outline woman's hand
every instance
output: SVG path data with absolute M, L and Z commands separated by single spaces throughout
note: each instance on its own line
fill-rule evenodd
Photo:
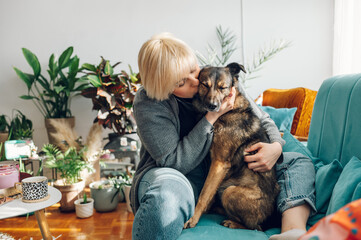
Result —
M 279 158 L 282 152 L 282 147 L 280 143 L 278 142 L 270 143 L 266 143 L 260 142 L 253 145 L 245 150 L 245 156 L 244 161 L 248 163 L 248 168 L 254 171 L 261 172 L 265 172 L 270 171 L 275 164 Z M 254 151 L 258 151 L 253 155 L 247 155 L 247 153 L 251 153 Z
M 208 121 L 213 125 L 220 116 L 233 109 L 236 95 L 236 91 L 235 87 L 232 87 L 231 93 L 224 99 L 218 112 L 208 112 L 205 116 Z

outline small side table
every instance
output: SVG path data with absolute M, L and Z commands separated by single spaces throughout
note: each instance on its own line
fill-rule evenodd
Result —
M 53 205 L 61 200 L 61 195 L 60 191 L 53 187 L 48 186 L 48 192 L 50 196 L 48 200 L 36 203 L 25 203 L 20 199 L 16 199 L 10 202 L 4 204 L 0 206 L 0 219 L 3 219 L 17 216 L 26 214 L 31 212 L 35 212 L 35 215 L 44 240 L 49 240 L 53 239 L 49 229 L 48 222 L 47 224 L 45 213 L 45 208 Z

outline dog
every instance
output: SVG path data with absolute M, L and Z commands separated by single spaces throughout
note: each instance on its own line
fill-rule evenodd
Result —
M 279 192 L 279 188 L 276 177 L 275 169 L 262 173 L 250 170 L 244 160 L 245 155 L 244 150 L 248 147 L 258 142 L 269 142 L 268 136 L 265 130 L 261 125 L 260 119 L 253 113 L 249 102 L 241 92 L 237 90 L 235 101 L 233 109 L 219 117 L 214 126 L 214 136 L 210 151 L 211 155 L 211 165 L 205 183 L 198 200 L 193 217 L 184 224 L 184 228 L 191 228 L 196 226 L 202 214 L 206 212 L 215 200 L 220 202 L 220 206 L 228 219 L 222 222 L 223 226 L 231 228 L 242 228 L 262 230 L 261 226 L 269 216 L 273 213 L 275 200 Z M 241 65 L 237 63 L 232 63 L 224 67 L 206 67 L 202 69 L 199 75 L 199 89 L 193 100 L 194 107 L 199 111 L 205 113 L 208 111 L 218 111 L 222 102 L 231 92 L 233 86 L 237 88 L 239 74 L 241 70 L 245 73 L 245 68 Z

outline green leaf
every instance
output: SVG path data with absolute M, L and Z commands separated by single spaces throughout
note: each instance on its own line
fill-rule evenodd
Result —
M 68 64 L 71 56 L 73 52 L 73 47 L 70 47 L 68 48 L 63 52 L 59 58 L 58 62 L 60 69 L 65 68 Z
M 63 86 L 55 86 L 54 89 L 56 92 L 58 94 L 66 88 Z
M 112 75 L 113 73 L 113 69 L 110 64 L 109 61 L 106 61 L 106 64 L 104 69 L 104 73 L 107 75 Z
M 40 64 L 38 60 L 38 59 L 35 54 L 34 54 L 29 50 L 25 48 L 22 48 L 23 54 L 26 59 L 28 63 L 32 68 L 35 76 L 36 78 L 40 75 L 41 69 Z
M 102 85 L 102 84 L 98 76 L 94 75 L 90 75 L 89 74 L 88 79 L 93 86 L 96 87 L 101 87 Z
M 82 69 L 88 70 L 94 72 L 96 72 L 96 67 L 93 65 L 88 63 L 84 63 L 82 66 Z
M 69 89 L 73 89 L 74 88 L 76 79 L 75 78 L 79 70 L 79 59 L 76 55 L 72 60 L 71 65 L 70 63 L 68 77 L 70 81 L 69 82 Z
M 28 88 L 28 90 L 30 90 L 32 86 L 34 79 L 32 79 L 31 80 L 30 75 L 24 73 L 20 70 L 15 67 L 12 69 L 14 69 L 19 78 L 23 80 L 27 86 Z
M 133 83 L 137 82 L 138 80 L 136 76 L 132 75 L 130 75 L 130 78 Z
M 80 91 L 81 91 L 90 87 L 88 83 L 83 84 L 79 85 L 76 89 L 74 89 L 75 92 Z
M 33 96 L 27 95 L 24 95 L 20 96 L 20 98 L 26 100 L 30 100 L 34 99 L 39 100 L 38 98 Z

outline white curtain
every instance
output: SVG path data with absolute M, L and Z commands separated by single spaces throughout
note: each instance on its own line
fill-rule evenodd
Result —
M 361 73 L 361 0 L 335 0 L 334 33 L 334 41 L 333 64 L 333 75 L 345 74 L 354 73 Z

